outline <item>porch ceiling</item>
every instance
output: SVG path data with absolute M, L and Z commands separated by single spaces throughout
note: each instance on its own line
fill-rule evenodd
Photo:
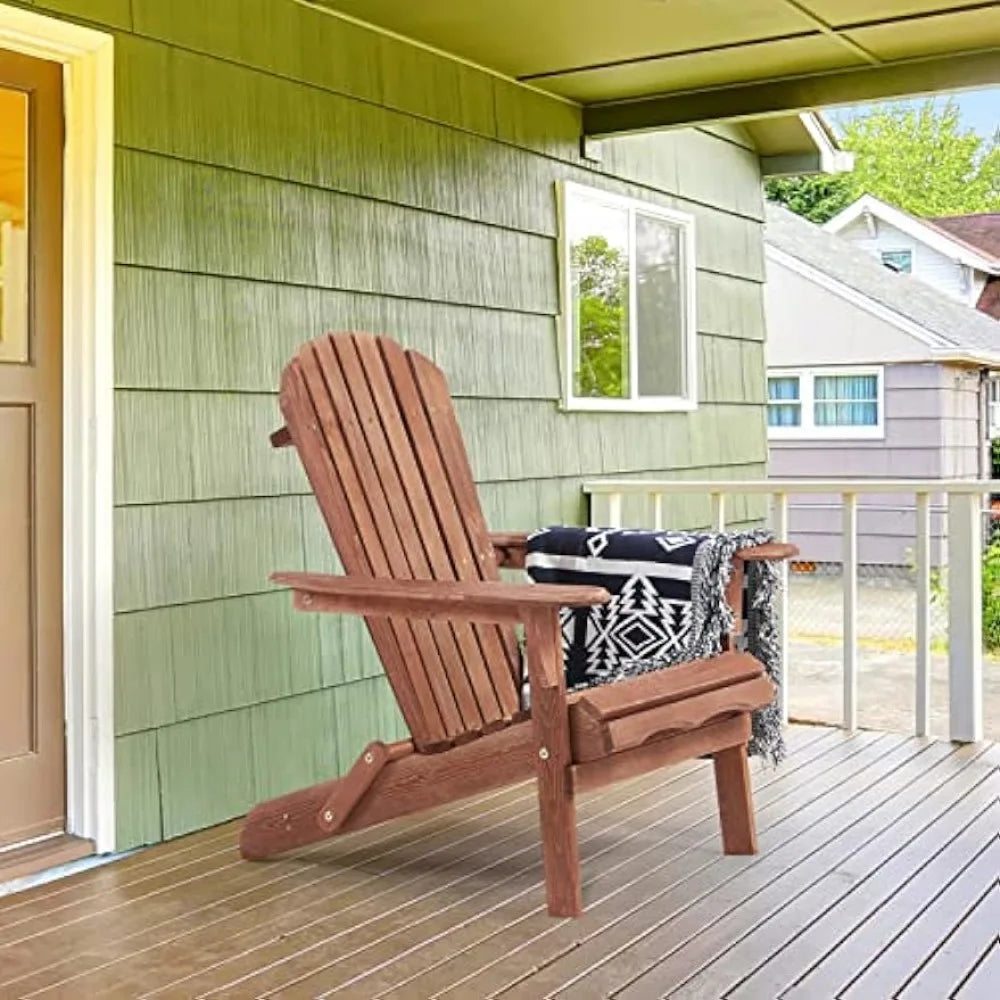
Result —
M 1000 83 L 1000 5 L 995 2 L 958 2 L 954 0 L 545 0 L 509 0 L 501 5 L 489 0 L 427 0 L 403 5 L 394 0 L 323 0 L 323 5 L 585 105 L 584 128 L 590 134 L 606 134 L 711 120 L 751 118 L 856 101 Z

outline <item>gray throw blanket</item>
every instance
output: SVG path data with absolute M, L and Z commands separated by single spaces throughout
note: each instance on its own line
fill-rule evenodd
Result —
M 735 551 L 774 540 L 769 531 L 708 533 L 553 527 L 533 533 L 528 539 L 526 565 L 529 575 L 537 582 L 601 585 L 613 595 L 610 604 L 594 608 L 562 609 L 561 617 L 568 690 L 576 690 L 597 684 L 612 683 L 647 672 L 720 654 L 723 640 L 733 626 L 733 613 L 725 598 Z M 748 562 L 744 596 L 746 650 L 761 661 L 769 677 L 781 686 L 781 654 L 773 599 L 780 579 L 775 563 Z M 750 753 L 777 763 L 785 756 L 777 701 L 753 714 Z

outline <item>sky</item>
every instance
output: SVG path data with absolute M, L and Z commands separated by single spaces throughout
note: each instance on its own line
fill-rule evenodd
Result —
M 952 95 L 958 103 L 962 113 L 962 120 L 965 128 L 972 129 L 987 139 L 992 138 L 1000 128 L 1000 87 L 986 89 L 957 92 Z M 830 120 L 839 125 L 853 115 L 866 110 L 866 104 L 851 107 L 832 109 L 827 113 Z M 939 99 L 943 100 L 946 95 L 939 95 Z M 913 103 L 921 103 L 919 99 Z

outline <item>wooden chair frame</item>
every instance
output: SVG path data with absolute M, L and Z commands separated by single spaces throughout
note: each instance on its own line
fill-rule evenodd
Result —
M 390 744 L 372 741 L 345 776 L 258 804 L 248 816 L 239 841 L 243 857 L 256 860 L 535 776 L 537 782 L 548 910 L 555 916 L 578 916 L 582 911 L 574 795 L 694 756 L 713 755 L 724 852 L 754 853 L 756 841 L 746 747 L 750 732 L 750 712 L 773 700 L 774 688 L 755 659 L 737 651 L 610 686 L 566 696 L 559 609 L 603 604 L 611 598 L 603 588 L 500 582 L 499 567 L 524 567 L 526 535 L 508 532 L 485 535 L 493 562 L 475 567 L 476 579 L 413 579 L 358 572 L 342 576 L 276 572 L 271 579 L 292 590 L 297 610 L 363 614 L 381 652 L 388 629 L 409 622 L 480 624 L 524 628 L 531 697 L 530 714 L 513 707 L 506 673 L 499 705 L 474 731 L 455 726 L 446 741 L 430 735 Z M 282 405 L 288 424 L 271 436 L 276 447 L 294 444 L 301 454 L 327 522 L 342 548 L 359 542 L 343 523 L 352 514 L 330 482 L 332 462 L 319 466 L 309 437 L 356 433 L 356 457 L 372 439 L 353 426 L 354 414 L 374 419 L 358 402 L 337 427 L 304 405 L 295 380 L 307 365 L 329 366 L 339 350 L 345 372 L 354 355 L 380 350 L 390 372 L 400 348 L 385 339 L 339 333 L 311 343 L 292 361 L 283 378 Z M 752 559 L 787 559 L 797 551 L 788 545 L 769 545 L 738 552 L 728 594 L 740 628 L 743 563 Z M 442 401 L 437 369 L 412 352 L 404 352 L 426 397 L 433 391 L 438 421 L 454 420 L 449 401 Z M 470 480 L 463 452 L 455 452 L 450 423 L 438 437 L 441 452 L 458 472 L 448 471 L 457 498 L 467 497 Z M 397 696 L 405 714 L 420 720 L 416 696 L 397 680 Z M 346 388 L 328 371 L 323 384 L 337 401 Z M 460 513 L 475 524 L 474 497 Z M 510 656 L 502 633 L 499 649 Z M 374 366 L 378 352 L 366 355 Z M 398 392 L 402 412 L 405 391 Z

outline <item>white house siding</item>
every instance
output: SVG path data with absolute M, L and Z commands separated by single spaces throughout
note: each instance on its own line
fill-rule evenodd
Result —
M 885 366 L 885 439 L 872 441 L 790 440 L 770 441 L 769 475 L 774 478 L 830 478 L 833 473 L 845 479 L 914 478 L 975 478 L 978 474 L 977 443 L 978 373 L 973 369 L 930 363 L 914 364 L 890 364 Z M 914 498 L 906 495 L 865 495 L 859 499 L 859 562 L 868 566 L 907 564 L 915 536 Z M 800 547 L 802 561 L 839 562 L 841 558 L 840 498 L 833 495 L 803 495 L 790 498 L 790 539 Z M 932 557 L 937 565 L 946 560 L 943 497 L 932 498 Z
M 873 219 L 876 235 L 872 237 L 867 223 L 862 215 L 837 234 L 879 258 L 884 251 L 907 250 L 912 252 L 912 274 L 951 298 L 973 306 L 982 290 L 983 276 L 971 270 L 954 258 L 947 256 L 880 219 Z

